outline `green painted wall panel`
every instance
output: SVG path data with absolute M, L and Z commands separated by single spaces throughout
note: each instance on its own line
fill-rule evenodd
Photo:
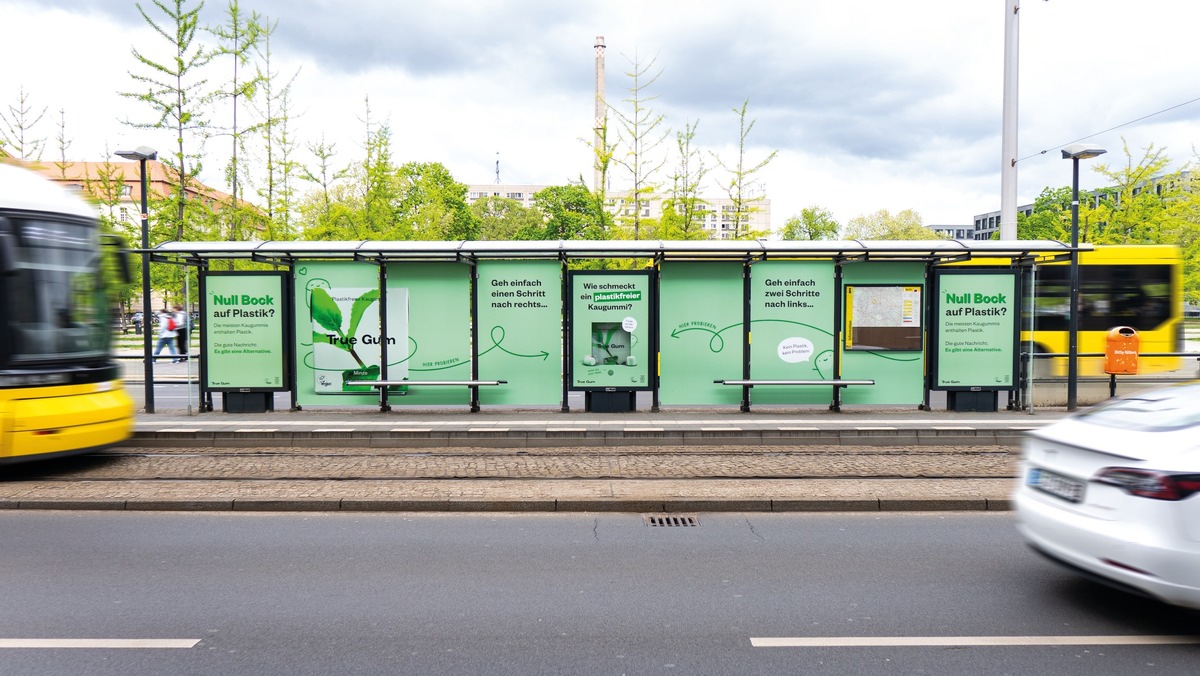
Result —
M 389 301 L 393 295 L 407 295 L 408 312 L 407 325 L 407 349 L 388 349 L 388 378 L 396 378 L 395 368 L 406 369 L 408 378 L 414 380 L 469 380 L 471 376 L 470 311 L 470 265 L 455 263 L 395 263 L 387 266 L 387 282 Z M 465 404 L 470 402 L 469 391 L 466 387 L 411 387 L 404 396 L 388 396 L 392 406 L 407 405 Z M 394 323 L 389 315 L 389 326 Z
M 714 384 L 713 380 L 741 378 L 743 347 L 743 265 L 739 262 L 668 262 L 661 265 L 660 292 L 660 403 L 666 405 L 739 404 L 741 388 Z

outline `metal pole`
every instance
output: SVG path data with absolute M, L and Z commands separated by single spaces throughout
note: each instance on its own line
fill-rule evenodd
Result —
M 1017 170 L 1016 166 L 1017 144 L 1019 40 L 1019 0 L 1005 0 L 1005 11 L 1004 82 L 1002 116 L 1001 207 L 999 238 L 1003 240 L 1017 240 Z
M 142 257 L 143 330 L 144 344 L 144 390 L 145 412 L 151 414 L 155 412 L 154 397 L 152 338 L 153 323 L 151 314 L 150 265 L 148 219 L 148 194 L 147 158 L 139 159 L 141 179 L 141 246 L 143 250 Z
M 1079 216 L 1079 158 L 1071 158 L 1073 167 L 1071 217 L 1071 241 L 1068 322 L 1068 360 L 1067 405 L 1068 411 L 1075 411 L 1077 407 L 1077 384 L 1078 374 L 1077 363 L 1078 345 L 1079 273 L 1079 254 L 1077 249 L 1079 244 L 1078 220 Z

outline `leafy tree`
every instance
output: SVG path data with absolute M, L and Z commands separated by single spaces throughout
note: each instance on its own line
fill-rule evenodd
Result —
M 476 240 L 478 233 L 478 221 L 466 204 L 467 186 L 456 181 L 443 164 L 433 162 L 429 163 L 411 162 L 400 167 L 397 173 L 399 188 L 401 195 L 397 210 L 397 226 L 400 231 L 395 239 L 447 240 Z
M 479 223 L 477 239 L 481 240 L 500 241 L 522 239 L 517 235 L 523 232 L 528 233 L 540 230 L 543 226 L 541 214 L 535 209 L 525 207 L 517 200 L 489 195 L 478 199 L 470 205 L 470 210 Z
M 664 116 L 655 112 L 647 105 L 658 97 L 648 95 L 648 89 L 656 82 L 663 70 L 655 69 L 656 57 L 643 64 L 635 52 L 634 59 L 629 59 L 632 69 L 624 73 L 632 80 L 625 101 L 631 107 L 627 113 L 614 109 L 619 126 L 620 139 L 627 150 L 612 157 L 630 173 L 631 189 L 623 199 L 622 220 L 631 228 L 633 240 L 640 239 L 644 207 L 653 197 L 659 187 L 654 175 L 666 164 L 666 156 L 658 151 L 670 132 L 663 126 Z
M 802 209 L 799 216 L 793 216 L 785 222 L 782 234 L 783 240 L 832 240 L 837 238 L 841 227 L 834 218 L 831 212 L 825 208 L 814 205 Z
M 200 12 L 204 1 L 189 7 L 184 0 L 152 0 L 162 17 L 161 22 L 156 22 L 139 3 L 134 3 L 142 17 L 167 44 L 168 57 L 158 62 L 132 47 L 132 56 L 145 72 L 129 73 L 138 91 L 122 92 L 121 96 L 145 103 L 157 118 L 150 122 L 124 121 L 130 126 L 141 129 L 171 130 L 176 140 L 176 148 L 170 153 L 159 153 L 173 190 L 165 198 L 169 208 L 157 210 L 157 215 L 172 227 L 164 239 L 188 240 L 189 230 L 209 220 L 203 209 L 195 209 L 189 204 L 188 193 L 196 184 L 195 176 L 201 171 L 202 135 L 209 124 L 203 114 L 209 94 L 206 81 L 199 71 L 212 60 L 212 54 L 196 41 Z M 195 223 L 189 229 L 188 212 L 195 215 Z
M 336 154 L 336 144 L 328 143 L 323 135 L 319 143 L 311 143 L 306 146 L 318 161 L 315 170 L 300 166 L 300 178 L 314 184 L 315 192 L 302 199 L 300 209 L 305 222 L 303 229 L 314 227 L 325 229 L 331 216 L 333 205 L 331 193 L 335 182 L 345 177 L 347 171 L 333 169 L 333 161 Z
M 1164 242 L 1174 243 L 1180 246 L 1184 262 L 1183 269 L 1183 284 L 1185 300 L 1192 303 L 1200 303 L 1200 179 L 1194 170 L 1178 173 L 1179 193 L 1177 197 L 1168 203 L 1169 224 L 1163 231 Z
M 1069 241 L 1070 237 L 1070 228 L 1072 191 L 1071 187 L 1052 188 L 1046 187 L 1035 200 L 1032 211 L 1029 215 L 1019 214 L 1017 232 L 1019 239 Z M 993 239 L 998 239 L 999 233 L 993 233 Z
M 544 219 L 544 226 L 519 230 L 517 234 L 517 239 L 566 240 L 597 240 L 606 238 L 609 216 L 604 210 L 599 209 L 587 188 L 581 183 L 561 186 L 552 186 L 545 188 L 534 195 L 534 202 Z
M 851 219 L 846 225 L 844 238 L 849 239 L 880 240 L 930 240 L 945 239 L 944 235 L 924 226 L 920 215 L 909 208 L 893 215 L 885 208 L 872 214 L 859 216 Z
M 758 211 L 758 206 L 765 197 L 762 193 L 754 194 L 752 189 L 756 175 L 768 165 L 777 155 L 777 150 L 772 150 L 767 157 L 756 164 L 751 165 L 746 158 L 746 145 L 747 139 L 755 124 L 755 120 L 747 121 L 748 98 L 740 108 L 731 109 L 739 116 L 738 158 L 735 164 L 726 164 L 717 154 L 713 155 L 717 162 L 729 175 L 729 181 L 723 187 L 732 203 L 733 238 L 756 238 L 763 233 L 748 232 L 748 224 L 752 214 Z
M 20 159 L 40 161 L 46 138 L 34 138 L 34 129 L 44 117 L 49 108 L 43 107 L 41 111 L 36 111 L 30 102 L 30 97 L 22 85 L 18 91 L 16 105 L 7 105 L 8 113 L 0 111 L 0 150 L 7 148 L 9 153 Z
M 1103 191 L 1103 197 L 1093 206 L 1093 199 L 1088 201 L 1093 210 L 1086 222 L 1091 226 L 1085 230 L 1082 214 L 1083 204 L 1081 198 L 1080 241 L 1098 244 L 1135 244 L 1165 241 L 1162 234 L 1171 227 L 1166 204 L 1180 196 L 1180 183 L 1178 176 L 1153 180 L 1162 174 L 1170 162 L 1163 149 L 1151 145 L 1144 149 L 1142 157 L 1135 162 L 1127 144 L 1122 143 L 1126 161 L 1123 167 L 1113 168 L 1106 163 L 1097 163 L 1093 170 L 1108 179 L 1112 188 Z M 1091 232 L 1093 226 L 1098 232 Z

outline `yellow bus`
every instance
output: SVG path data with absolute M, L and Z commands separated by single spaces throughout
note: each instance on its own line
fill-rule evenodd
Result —
M 28 170 L 0 163 L 0 317 L 6 326 L 0 332 L 0 464 L 97 450 L 127 440 L 133 432 L 135 406 L 122 385 L 120 369 L 112 357 L 112 309 L 104 273 L 102 239 L 94 212 L 88 204 L 52 182 Z M 128 271 L 121 253 L 118 268 Z
M 1140 354 L 1181 352 L 1183 344 L 1182 256 L 1178 247 L 1169 245 L 1097 245 L 1094 250 L 1080 253 L 1080 309 L 1077 348 L 1079 354 L 1104 353 L 1108 332 L 1115 327 L 1126 326 L 1137 330 Z M 1069 261 L 1039 265 L 1026 279 L 1025 302 L 1021 339 L 1023 351 L 1064 354 L 1068 352 Z M 1182 362 L 1179 357 L 1142 357 L 1139 361 L 1139 373 L 1165 372 L 1180 369 Z M 1034 360 L 1034 375 L 1064 375 L 1067 369 L 1066 358 Z M 1080 357 L 1079 375 L 1103 375 L 1103 357 Z

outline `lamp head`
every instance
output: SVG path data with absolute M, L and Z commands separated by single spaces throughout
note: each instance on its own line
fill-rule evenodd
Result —
M 114 153 L 120 157 L 131 160 L 144 161 L 157 160 L 157 151 L 147 146 L 140 146 L 133 150 L 119 150 Z
M 1076 160 L 1093 158 L 1106 153 L 1105 149 L 1093 144 L 1076 143 L 1067 146 L 1062 149 L 1062 158 Z

